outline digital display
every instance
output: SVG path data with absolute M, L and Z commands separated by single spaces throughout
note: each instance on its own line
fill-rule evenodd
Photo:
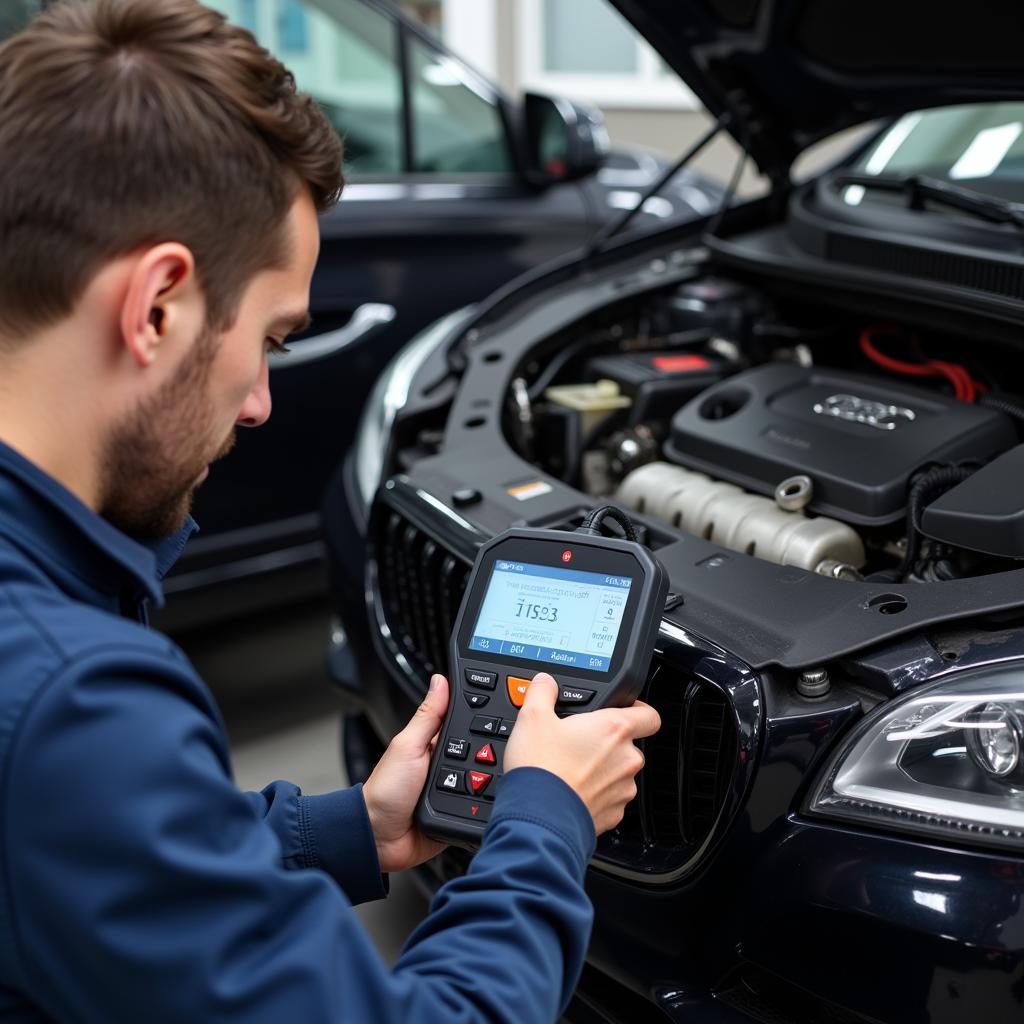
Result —
M 469 643 L 471 650 L 558 666 L 601 672 L 609 670 L 632 582 L 632 578 L 499 559 L 494 566 Z

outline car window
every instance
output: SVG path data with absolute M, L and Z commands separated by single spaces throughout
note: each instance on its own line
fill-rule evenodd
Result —
M 1024 202 L 1024 103 L 1004 102 L 964 105 L 909 113 L 898 119 L 871 145 L 857 163 L 857 169 L 871 175 L 923 175 L 978 192 L 1016 202 Z M 905 203 L 905 199 L 876 190 L 850 186 L 843 192 L 846 203 Z M 945 211 L 948 216 L 956 216 L 956 211 Z
M 412 108 L 413 170 L 424 173 L 509 172 L 512 167 L 504 125 L 497 105 L 487 96 L 478 91 L 475 83 L 456 61 L 434 50 L 410 34 L 409 42 L 410 95 Z
M 4 0 L 0 5 L 0 41 L 22 29 L 28 22 L 40 9 L 39 0 Z
M 402 110 L 403 104 L 397 24 L 389 17 L 357 0 L 281 0 L 273 4 L 248 0 L 206 0 L 233 21 L 250 29 L 263 45 L 280 57 L 293 73 L 299 88 L 312 94 L 345 141 L 346 173 L 351 176 L 401 173 L 404 164 Z

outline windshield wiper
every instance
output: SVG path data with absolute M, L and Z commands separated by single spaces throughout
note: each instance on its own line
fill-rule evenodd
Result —
M 990 222 L 1000 224 L 1012 224 L 1017 227 L 1024 227 L 1024 206 L 980 193 L 925 175 L 918 174 L 896 175 L 875 175 L 859 173 L 843 172 L 832 176 L 832 184 L 838 189 L 853 186 L 884 191 L 905 193 L 908 200 L 908 208 L 912 210 L 924 210 L 926 201 L 946 206 Z

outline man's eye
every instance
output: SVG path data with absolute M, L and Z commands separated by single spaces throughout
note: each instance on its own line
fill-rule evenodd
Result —
M 283 356 L 289 353 L 290 350 L 282 341 L 270 337 L 266 338 L 267 350 L 268 353 L 275 356 Z

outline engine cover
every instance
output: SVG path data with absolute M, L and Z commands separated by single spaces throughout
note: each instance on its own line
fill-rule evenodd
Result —
M 889 381 L 823 368 L 806 368 L 791 364 L 770 364 L 740 373 L 704 391 L 675 414 L 665 453 L 673 462 L 769 495 L 783 479 L 799 473 L 811 477 L 815 492 L 808 510 L 865 526 L 889 524 L 904 516 L 908 479 L 917 468 L 932 462 L 983 461 L 1016 444 L 1015 428 L 1004 414 Z

